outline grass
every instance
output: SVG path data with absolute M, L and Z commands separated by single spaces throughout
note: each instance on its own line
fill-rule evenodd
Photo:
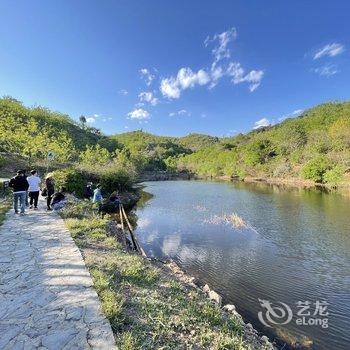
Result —
M 11 207 L 11 200 L 10 193 L 11 192 L 7 191 L 4 193 L 2 193 L 2 184 L 0 181 L 0 192 L 1 190 L 0 199 L 0 225 L 2 224 L 6 217 L 6 214 Z
M 115 336 L 118 348 L 123 350 L 140 349 L 250 349 L 242 340 L 242 328 L 237 319 L 230 315 L 224 313 L 214 305 L 197 289 L 188 286 L 173 278 L 169 271 L 161 264 L 153 263 L 131 252 L 126 251 L 113 237 L 107 235 L 105 228 L 109 218 L 99 218 L 89 203 L 83 202 L 77 205 L 73 204 L 61 212 L 74 239 L 81 250 L 93 280 L 95 288 L 100 298 L 103 310 L 110 322 Z
M 7 199 L 0 199 L 0 225 L 2 224 L 6 217 L 6 214 L 11 207 L 11 204 L 10 199 L 6 198 Z

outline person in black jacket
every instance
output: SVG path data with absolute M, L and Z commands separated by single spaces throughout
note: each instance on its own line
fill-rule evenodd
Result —
M 65 189 L 63 186 L 60 190 L 60 191 L 54 193 L 53 197 L 52 195 L 52 200 L 51 205 L 54 210 L 58 210 L 64 207 L 66 203 L 64 192 L 65 194 Z
M 13 199 L 15 214 L 19 214 L 18 207 L 18 200 L 20 203 L 20 214 L 24 216 L 25 210 L 26 202 L 26 196 L 29 185 L 24 175 L 23 171 L 19 170 L 17 173 L 17 175 L 10 180 L 9 185 L 13 190 Z
M 47 210 L 50 211 L 52 210 L 51 205 L 51 203 L 52 197 L 55 191 L 54 182 L 54 181 L 51 177 L 47 177 L 45 181 L 45 186 L 47 197 Z

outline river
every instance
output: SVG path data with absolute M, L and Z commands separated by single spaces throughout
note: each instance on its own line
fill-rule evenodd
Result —
M 259 331 L 290 345 L 298 340 L 306 345 L 313 341 L 313 349 L 326 350 L 350 349 L 350 199 L 336 194 L 328 194 L 316 189 L 288 189 L 273 185 L 202 181 L 161 181 L 144 183 L 146 191 L 154 196 L 145 201 L 141 201 L 137 208 L 138 224 L 136 232 L 143 247 L 148 255 L 160 258 L 172 258 L 189 274 L 196 277 L 202 284 L 206 283 L 222 295 L 226 303 L 233 303 L 247 322 L 251 322 Z M 246 227 L 237 228 L 223 220 L 224 216 L 234 212 L 246 222 Z

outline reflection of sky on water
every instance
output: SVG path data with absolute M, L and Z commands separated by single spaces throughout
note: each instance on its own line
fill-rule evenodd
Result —
M 328 300 L 332 305 L 332 328 L 328 330 L 313 328 L 298 328 L 292 324 L 285 327 L 289 332 L 299 335 L 307 335 L 315 340 L 315 349 L 329 349 L 329 343 L 340 349 L 348 349 L 343 345 L 350 341 L 350 335 L 344 330 L 350 327 L 349 321 L 350 307 L 349 282 L 350 260 L 350 238 L 347 231 L 350 226 L 349 201 L 341 197 L 301 190 L 289 191 L 265 187 L 242 184 L 235 185 L 210 182 L 189 182 L 179 181 L 149 183 L 147 188 L 154 196 L 144 207 L 136 212 L 139 218 L 137 233 L 144 248 L 148 254 L 163 258 L 172 257 L 189 273 L 218 290 L 228 301 L 233 302 L 247 319 L 257 323 L 257 313 L 260 309 L 259 298 L 293 304 L 298 300 Z M 214 215 L 220 216 L 237 212 L 252 228 L 234 229 L 231 225 L 219 224 L 208 224 L 207 220 Z
M 143 229 L 147 228 L 151 223 L 151 221 L 149 219 L 145 218 L 139 218 L 137 222 L 137 224 L 138 228 Z

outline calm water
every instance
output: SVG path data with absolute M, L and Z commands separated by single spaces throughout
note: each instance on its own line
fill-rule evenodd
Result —
M 144 248 L 149 255 L 161 258 L 171 257 L 186 271 L 222 294 L 226 302 L 235 304 L 239 312 L 259 330 L 269 335 L 285 339 L 290 344 L 302 337 L 313 340 L 313 349 L 350 349 L 350 200 L 339 195 L 323 193 L 317 190 L 281 189 L 275 186 L 253 184 L 194 181 L 147 182 L 145 190 L 154 196 L 137 208 L 138 226 L 136 231 Z M 258 299 L 268 300 L 273 303 L 283 302 L 289 306 L 293 314 L 292 320 L 287 324 L 281 325 L 286 319 L 271 316 L 272 321 L 279 323 L 267 328 L 259 321 L 258 312 L 264 310 Z M 296 325 L 299 309 L 297 301 L 311 301 L 310 308 L 301 313 L 311 312 L 311 316 L 305 316 L 306 322 L 314 322 L 310 318 L 328 319 L 328 329 L 318 325 Z M 234 211 L 249 224 L 250 228 L 236 229 L 216 219 Z M 329 304 L 321 315 L 312 316 L 318 301 L 325 301 Z M 321 316 L 328 311 L 329 316 Z M 266 312 L 263 317 L 266 322 Z

